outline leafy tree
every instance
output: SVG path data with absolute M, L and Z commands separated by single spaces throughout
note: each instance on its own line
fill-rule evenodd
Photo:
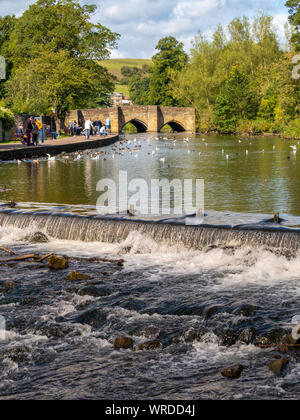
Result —
M 70 109 L 82 107 L 96 100 L 98 95 L 113 91 L 115 78 L 105 69 L 97 61 L 108 57 L 110 48 L 115 48 L 119 36 L 100 24 L 91 22 L 91 17 L 97 7 L 93 5 L 81 5 L 79 0 L 39 0 L 31 6 L 15 22 L 8 41 L 8 49 L 11 55 L 13 66 L 12 76 L 6 84 L 7 94 L 7 101 L 16 112 L 43 113 L 53 113 L 57 119 L 63 119 Z
M 298 0 L 288 0 L 287 2 L 286 0 L 286 5 L 289 9 L 289 15 L 290 13 L 289 21 L 293 27 L 294 27 L 295 31 L 292 35 L 292 42 L 295 46 L 296 50 L 299 51 L 300 49 L 300 1 Z
M 130 100 L 136 105 L 150 105 L 149 90 L 149 85 L 150 81 L 149 77 L 144 77 L 144 78 L 138 75 L 133 75 L 129 80 L 129 84 Z
M 162 39 L 161 39 L 156 47 L 158 53 L 154 55 L 152 59 L 154 64 L 151 70 L 149 86 L 149 100 L 152 105 L 176 106 L 181 104 L 173 96 L 172 92 L 171 77 L 171 71 L 181 71 L 188 62 L 188 56 L 184 51 L 183 44 L 179 42 L 173 37 L 167 37 Z
M 12 68 L 12 63 L 10 54 L 9 49 L 9 44 L 10 36 L 14 28 L 16 20 L 15 16 L 10 16 L 0 17 L 0 55 L 4 57 L 6 61 L 6 75 L 7 79 L 10 76 Z M 3 98 L 5 93 L 4 86 L 5 81 L 0 81 L 0 98 Z
M 11 128 L 14 126 L 15 122 L 13 113 L 9 110 L 1 106 L 0 107 L 0 120 L 2 124 L 2 127 L 6 130 Z
M 124 77 L 129 78 L 135 75 L 142 75 L 142 70 L 140 68 L 131 66 L 123 66 L 121 69 L 121 73 Z
M 73 109 L 85 107 L 97 94 L 101 95 L 104 87 L 109 91 L 113 89 L 113 83 L 111 82 L 107 71 L 93 61 L 83 61 L 81 65 L 77 58 L 70 58 L 67 52 L 62 50 L 55 53 L 47 51 L 41 53 L 24 66 L 18 68 L 11 78 L 7 83 L 7 102 L 16 113 L 20 113 L 25 112 L 37 114 L 47 114 L 52 113 L 58 119 L 63 119 L 70 108 Z
M 99 60 L 108 58 L 110 48 L 115 48 L 119 35 L 110 31 L 99 23 L 91 23 L 91 17 L 96 10 L 96 5 L 81 5 L 79 0 L 38 0 L 35 4 L 31 5 L 16 22 L 15 27 L 10 37 L 10 47 L 15 64 L 23 63 L 27 58 L 29 60 L 41 51 L 45 50 L 56 52 L 63 50 L 67 52 L 72 57 Z
M 229 78 L 225 82 L 221 88 L 220 92 L 216 99 L 215 111 L 216 121 L 216 125 L 221 132 L 236 132 L 237 122 L 240 120 L 249 120 L 256 117 L 258 104 L 256 92 L 252 91 L 250 87 L 248 77 L 240 72 L 237 67 L 233 67 L 232 71 Z

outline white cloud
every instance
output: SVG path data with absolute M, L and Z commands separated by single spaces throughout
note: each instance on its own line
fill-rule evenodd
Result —
M 260 10 L 275 16 L 274 22 L 279 37 L 284 40 L 284 24 L 287 19 L 287 11 L 282 0 L 82 0 L 86 3 L 97 3 L 98 9 L 93 19 L 100 22 L 112 30 L 121 34 L 118 50 L 113 52 L 113 57 L 144 58 L 152 58 L 156 45 L 160 38 L 171 35 L 184 42 L 187 50 L 190 46 L 190 42 L 199 30 L 206 34 L 210 34 L 219 23 L 226 25 L 235 17 L 245 15 L 251 18 Z M 0 15 L 13 13 L 19 14 L 35 1 L 31 0 L 0 0 Z

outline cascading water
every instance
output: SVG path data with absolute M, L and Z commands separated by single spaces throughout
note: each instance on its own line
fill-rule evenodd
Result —
M 151 238 L 158 243 L 164 242 L 170 245 L 180 244 L 189 249 L 202 249 L 208 246 L 246 246 L 259 247 L 264 246 L 270 249 L 296 251 L 300 249 L 300 232 L 276 229 L 272 230 L 260 229 L 227 229 L 215 227 L 208 227 L 181 225 L 177 224 L 127 220 L 114 220 L 107 218 L 76 216 L 47 215 L 9 212 L 0 214 L 0 226 L 7 227 L 11 226 L 21 229 L 33 226 L 38 230 L 42 230 L 53 238 L 65 240 L 114 243 L 124 241 L 131 232 L 138 232 Z

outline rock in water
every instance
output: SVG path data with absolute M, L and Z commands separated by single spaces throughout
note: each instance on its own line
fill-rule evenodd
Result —
M 115 339 L 114 346 L 115 349 L 128 349 L 132 347 L 133 345 L 133 341 L 131 338 L 127 337 L 119 337 Z
M 241 365 L 235 365 L 237 366 L 233 366 L 221 372 L 222 376 L 223 376 L 230 379 L 238 379 L 241 375 L 242 371 L 243 373 L 244 367 Z
M 48 237 L 44 234 L 40 232 L 37 232 L 29 236 L 24 239 L 29 242 L 40 243 L 45 243 L 49 242 L 49 241 Z
M 95 287 L 96 286 L 87 286 L 85 287 L 84 287 L 77 292 L 78 295 L 83 296 L 87 296 L 98 297 L 102 297 L 109 296 L 111 293 L 108 289 Z
M 106 314 L 99 309 L 91 309 L 93 310 L 88 310 L 84 312 L 75 318 L 75 322 L 78 323 L 83 324 L 87 324 L 97 329 L 102 328 L 107 318 Z
M 49 258 L 49 262 L 48 263 L 50 268 L 57 270 L 65 269 L 68 268 L 69 264 L 67 260 L 65 258 L 59 257 L 53 255 Z
M 269 369 L 277 376 L 281 376 L 285 367 L 289 364 L 289 360 L 283 358 L 274 361 L 268 364 Z
M 154 340 L 141 344 L 138 348 L 138 350 L 150 350 L 161 349 L 163 347 L 162 343 L 158 340 Z
M 76 271 L 72 271 L 66 278 L 67 280 L 76 281 L 85 281 L 90 280 L 90 276 L 86 275 L 87 274 L 80 273 Z

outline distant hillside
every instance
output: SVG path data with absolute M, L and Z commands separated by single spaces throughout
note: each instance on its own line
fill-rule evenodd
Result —
M 149 59 L 108 59 L 110 60 L 105 60 L 100 62 L 100 64 L 108 69 L 110 73 L 111 73 L 116 76 L 119 81 L 122 78 L 121 69 L 124 66 L 126 66 L 142 68 L 143 65 L 151 65 L 153 60 Z M 128 86 L 120 84 L 117 83 L 115 89 L 117 93 L 122 93 L 126 96 L 129 96 Z

